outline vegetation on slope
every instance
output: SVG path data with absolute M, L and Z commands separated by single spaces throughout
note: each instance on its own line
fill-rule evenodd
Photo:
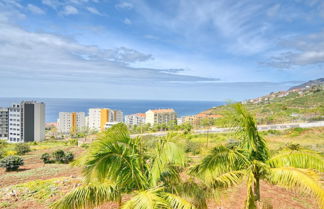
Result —
M 270 100 L 262 100 L 259 102 L 247 102 L 246 106 L 249 111 L 256 116 L 259 124 L 273 124 L 277 123 L 298 122 L 313 121 L 320 120 L 324 120 L 324 88 L 320 86 L 306 90 L 302 95 L 297 92 L 289 92 L 288 96 L 279 97 L 275 97 Z M 228 104 L 223 106 L 215 107 L 206 111 L 206 113 L 211 114 L 220 114 L 222 115 L 227 114 L 230 108 Z M 222 119 L 218 119 L 216 122 L 217 125 L 222 125 L 223 121 Z

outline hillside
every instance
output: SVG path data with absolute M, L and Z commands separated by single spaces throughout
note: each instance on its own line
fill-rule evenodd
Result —
M 290 90 L 302 88 L 306 88 L 307 86 L 312 87 L 310 86 L 323 85 L 324 83 L 324 78 L 318 78 L 320 79 L 312 80 L 311 80 L 307 82 L 300 85 L 294 86 L 289 89 Z
M 247 107 L 251 111 L 255 114 L 260 124 L 284 123 L 289 122 L 296 122 L 307 121 L 324 120 L 324 83 L 320 80 L 324 79 L 317 79 L 319 80 L 311 81 L 306 83 L 292 88 L 287 91 L 283 91 L 272 93 L 268 95 L 261 97 L 253 99 L 248 100 L 243 102 Z M 210 114 L 225 114 L 225 112 L 228 108 L 228 104 L 223 106 L 215 107 L 204 112 Z

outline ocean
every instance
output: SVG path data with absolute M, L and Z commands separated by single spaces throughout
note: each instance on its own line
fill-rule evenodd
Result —
M 58 117 L 58 112 L 84 112 L 88 115 L 88 108 L 109 108 L 123 111 L 124 115 L 136 113 L 143 113 L 150 109 L 167 108 L 172 108 L 176 111 L 178 116 L 193 115 L 213 107 L 218 106 L 225 104 L 225 102 L 213 101 L 169 101 L 147 100 L 133 100 L 111 99 L 79 99 L 57 98 L 0 98 L 0 107 L 6 107 L 10 106 L 14 103 L 18 103 L 24 100 L 34 100 L 40 102 L 44 102 L 46 105 L 46 122 L 56 122 Z

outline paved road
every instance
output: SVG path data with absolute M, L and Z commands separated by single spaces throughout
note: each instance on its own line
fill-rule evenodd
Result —
M 294 123 L 278 124 L 266 125 L 262 125 L 258 126 L 258 130 L 262 131 L 269 130 L 282 130 L 291 128 L 295 128 L 299 127 L 303 128 L 320 127 L 324 127 L 324 121 L 317 121 L 319 122 L 303 123 Z M 193 130 L 194 133 L 224 133 L 229 132 L 232 130 L 228 128 L 220 128 L 212 127 L 214 128 L 207 129 Z M 131 137 L 142 136 L 152 135 L 153 136 L 164 136 L 168 134 L 169 133 L 164 131 L 162 132 L 147 133 L 141 134 L 135 134 L 131 135 Z

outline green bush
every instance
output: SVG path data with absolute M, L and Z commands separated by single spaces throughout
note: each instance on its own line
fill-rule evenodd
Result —
M 0 159 L 4 157 L 5 156 L 5 152 L 1 149 L 0 150 Z
M 82 146 L 81 147 L 85 149 L 88 149 L 90 145 L 88 143 L 84 143 L 80 145 Z
M 5 148 L 8 144 L 9 143 L 5 140 L 0 140 L 0 148 Z
M 78 144 L 78 139 L 69 139 L 68 142 L 69 145 L 73 146 L 77 146 Z
M 18 155 L 23 155 L 31 151 L 30 146 L 28 144 L 22 143 L 18 143 L 17 145 L 16 143 L 15 150 L 16 151 Z
M 45 153 L 43 154 L 42 154 L 40 159 L 43 160 L 44 164 L 51 163 L 52 163 L 51 157 L 49 153 Z
M 55 161 L 59 163 L 64 163 L 65 157 L 65 152 L 62 150 L 57 150 L 53 152 L 52 155 Z
M 74 160 L 74 156 L 73 153 L 69 152 L 67 152 L 65 153 L 64 162 L 67 163 L 68 163 Z
M 200 147 L 201 147 L 200 143 L 191 141 L 192 140 L 186 140 L 185 148 L 185 152 L 188 152 L 186 153 L 190 152 L 195 155 L 200 153 Z
M 66 153 L 62 150 L 56 150 L 56 151 L 52 153 L 53 158 L 56 163 L 68 163 L 72 161 L 73 161 L 74 157 L 73 153 L 69 152 L 66 152 Z
M 6 168 L 6 171 L 14 171 L 18 170 L 19 166 L 23 165 L 24 163 L 22 158 L 18 156 L 9 156 L 7 157 L 6 157 L 0 160 L 0 167 Z

